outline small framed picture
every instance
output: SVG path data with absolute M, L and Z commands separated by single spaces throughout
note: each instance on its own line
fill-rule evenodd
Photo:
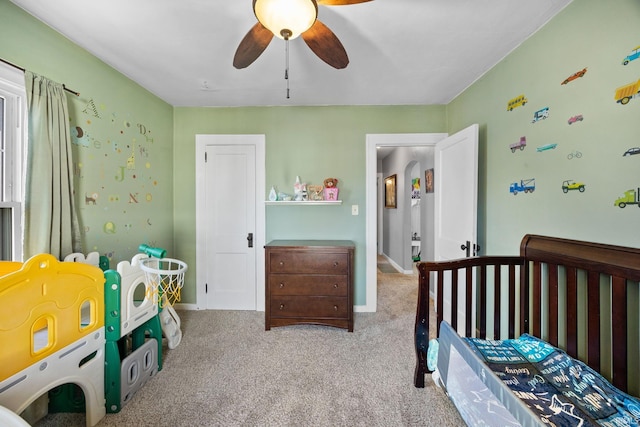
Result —
M 432 168 L 430 169 L 425 170 L 425 192 L 428 193 L 433 193 L 434 191 L 434 169 Z
M 395 174 L 388 177 L 384 179 L 385 185 L 385 208 L 397 208 L 396 195 L 396 179 L 397 175 Z
M 420 199 L 420 178 L 418 177 L 412 179 L 411 194 L 411 198 L 414 199 Z

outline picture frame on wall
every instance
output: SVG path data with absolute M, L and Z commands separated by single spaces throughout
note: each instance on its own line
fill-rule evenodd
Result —
M 418 177 L 416 178 L 412 178 L 411 193 L 411 198 L 414 199 L 420 199 L 420 178 Z
M 397 208 L 396 193 L 396 181 L 397 175 L 396 174 L 389 176 L 384 180 L 385 184 L 385 208 Z
M 433 193 L 434 191 L 434 169 L 432 168 L 430 169 L 425 170 L 425 192 L 428 193 Z

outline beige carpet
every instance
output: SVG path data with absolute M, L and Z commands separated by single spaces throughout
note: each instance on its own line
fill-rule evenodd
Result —
M 377 266 L 378 272 L 380 273 L 395 274 L 393 273 L 397 274 L 399 273 L 391 264 L 387 263 L 378 263 Z
M 148 382 L 118 414 L 108 414 L 98 426 L 416 426 L 463 426 L 463 422 L 445 394 L 428 379 L 425 389 L 415 389 L 412 384 L 414 365 L 413 332 L 417 291 L 417 276 L 378 273 L 378 313 L 356 313 L 354 333 L 329 327 L 309 326 L 290 326 L 264 331 L 264 314 L 259 312 L 225 311 L 201 311 L 181 312 L 184 336 L 181 344 L 174 350 L 165 349 L 163 370 Z M 38 426 L 84 426 L 84 414 L 57 414 L 47 416 Z

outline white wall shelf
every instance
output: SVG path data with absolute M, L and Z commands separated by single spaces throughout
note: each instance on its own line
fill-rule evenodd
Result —
M 327 200 L 319 201 L 271 201 L 267 200 L 264 205 L 286 205 L 307 206 L 330 205 L 342 205 L 342 200 L 332 201 L 325 201 Z

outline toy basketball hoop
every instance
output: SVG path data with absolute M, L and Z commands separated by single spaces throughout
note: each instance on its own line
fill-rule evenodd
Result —
M 145 258 L 140 260 L 140 268 L 145 272 L 145 280 L 148 287 L 148 293 L 147 297 L 151 299 L 154 295 L 158 295 L 158 300 L 161 308 L 168 303 L 171 306 L 180 301 L 180 293 L 183 286 L 184 278 L 184 274 L 187 269 L 186 263 L 175 259 L 167 258 L 151 258 Z

